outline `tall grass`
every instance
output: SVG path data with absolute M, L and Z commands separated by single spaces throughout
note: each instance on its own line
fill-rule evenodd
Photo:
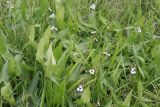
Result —
M 1 89 L 0 94 L 0 107 L 99 107 L 97 106 L 106 107 L 160 107 L 160 60 L 160 17 L 159 13 L 160 9 L 160 0 L 7 0 L 0 0 L 0 85 Z

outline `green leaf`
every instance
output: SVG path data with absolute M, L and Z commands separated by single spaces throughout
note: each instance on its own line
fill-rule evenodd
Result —
M 81 99 L 83 102 L 83 103 L 88 104 L 86 103 L 90 103 L 90 89 L 91 88 L 87 87 L 82 94 Z
M 56 48 L 55 47 L 53 51 L 56 61 L 58 61 L 59 60 L 62 54 L 62 44 L 59 44 Z
M 44 64 L 44 60 L 45 56 L 47 50 L 45 49 L 48 49 L 49 42 L 51 35 L 51 33 L 50 26 L 49 26 L 44 33 L 41 39 L 40 40 L 40 41 L 37 48 L 36 56 L 36 60 L 42 64 Z
M 68 76 L 72 76 L 71 75 L 76 69 L 77 71 L 77 68 L 80 62 L 78 60 L 78 62 L 74 64 L 74 65 L 71 69 L 70 71 L 69 69 Z
M 56 65 L 56 61 L 54 55 L 53 54 L 52 47 L 52 43 L 50 43 L 49 47 L 46 53 L 46 61 L 45 65 L 49 65 L 47 64 L 51 63 L 51 65 Z
M 110 102 L 106 103 L 104 107 L 112 107 L 112 99 Z
M 17 55 L 16 54 L 15 58 L 10 58 L 8 65 L 8 70 L 10 75 L 11 74 L 15 76 L 20 76 L 20 75 L 22 72 L 20 65 L 20 62 L 18 60 L 20 59 L 17 59 L 21 56 Z
M 138 99 L 141 100 L 142 100 L 143 87 L 143 85 L 141 81 L 142 80 L 139 80 L 137 85 L 138 95 Z
M 34 25 L 31 25 L 29 28 L 30 33 L 29 38 L 29 42 L 31 42 L 31 44 L 34 40 L 35 36 L 35 29 Z
M 53 72 L 53 70 L 52 59 L 50 59 L 47 65 L 46 71 L 45 74 L 46 77 L 51 77 Z M 55 70 L 55 69 L 54 68 L 54 70 Z
M 37 72 L 32 80 L 28 89 L 29 94 L 34 95 L 35 91 L 36 91 L 39 79 L 39 72 Z
M 54 95 L 53 100 L 54 104 L 61 104 L 62 105 L 64 101 L 65 95 L 66 85 L 66 81 L 65 80 L 60 83 L 62 84 L 56 85 L 56 87 L 54 93 Z
M 47 12 L 49 3 L 48 4 L 48 0 L 40 0 L 40 2 L 39 0 L 40 4 L 39 17 L 40 17 L 44 16 Z
M 2 107 L 2 98 L 0 96 L 0 107 Z
M 3 80 L 3 82 L 7 82 L 9 80 L 8 67 L 8 60 L 3 66 L 1 71 L 0 78 L 0 84 Z
M 100 54 L 95 55 L 97 56 L 91 56 L 93 57 L 92 64 L 94 66 L 96 66 L 100 64 L 102 55 Z
M 142 106 L 143 107 L 149 107 L 147 104 L 142 101 L 140 101 L 140 103 Z
M 3 61 L 1 55 L 0 58 L 0 71 L 2 69 Z
M 40 107 L 44 107 L 45 94 L 46 83 L 45 83 L 42 93 L 41 98 Z
M 69 74 L 70 76 L 69 76 L 69 80 L 68 81 L 74 81 L 77 80 L 78 77 L 80 76 L 80 70 L 82 66 L 82 64 L 78 62 L 71 68 L 71 70 L 69 71 Z M 72 73 L 71 73 L 72 72 Z M 71 74 L 71 75 L 70 74 Z
M 130 107 L 131 98 L 132 92 L 132 90 L 131 90 L 125 99 L 124 104 L 123 102 L 124 107 Z
M 10 84 L 11 83 L 7 83 L 4 87 L 1 88 L 1 93 L 2 97 L 12 105 L 15 104 L 15 99 L 13 97 L 13 93 L 12 88 Z
M 46 76 L 50 78 L 50 79 L 56 83 L 57 83 L 56 78 L 58 78 L 62 75 L 61 74 L 65 69 L 65 62 L 66 64 L 65 59 L 63 63 L 55 65 L 52 64 L 52 60 L 50 58 L 50 61 L 47 66 L 46 71 Z
M 117 57 L 117 55 L 119 52 L 119 42 L 117 42 L 115 51 L 114 52 L 112 57 L 111 58 L 110 65 L 109 66 L 109 70 L 113 67 L 113 63 L 114 64 Z
M 4 54 L 5 53 L 7 49 L 7 45 L 6 41 L 3 36 L 0 36 L 0 54 Z
M 64 7 L 61 0 L 57 0 L 55 1 L 56 11 L 56 18 L 57 24 L 60 29 L 63 29 L 64 27 L 65 22 L 64 21 L 65 8 Z
M 24 19 L 26 17 L 27 5 L 27 4 L 26 0 L 22 0 L 21 4 L 22 16 Z
M 84 29 L 83 27 L 84 31 L 87 31 L 88 28 L 92 28 L 96 30 L 97 32 L 98 30 L 95 25 L 91 24 L 89 24 L 83 21 L 81 14 L 78 12 L 78 19 L 80 23 L 82 26 L 81 27 L 85 26 L 84 27 Z M 90 19 L 93 21 L 95 19 Z
M 95 15 L 91 15 L 89 18 L 89 24 L 92 25 L 93 28 L 96 28 L 97 23 L 96 20 L 97 22 Z
M 68 57 L 67 52 L 69 51 L 66 50 L 62 55 L 58 61 L 57 63 L 58 67 L 59 65 L 60 71 L 58 74 L 60 75 L 62 72 L 63 71 L 65 70 L 66 62 Z
M 136 61 L 136 62 L 138 66 L 138 68 L 143 78 L 145 78 L 144 73 L 141 68 L 138 62 L 138 56 L 137 58 L 138 54 L 135 46 L 133 44 L 133 50 Z
M 143 57 L 137 56 L 138 59 L 144 64 L 145 64 L 145 59 Z
M 144 26 L 145 18 L 146 17 L 142 16 L 138 18 L 135 24 L 135 25 L 139 27 L 143 27 Z
M 98 17 L 99 15 L 99 20 L 104 24 L 106 25 L 107 21 L 107 19 L 102 16 L 102 11 L 99 11 Z

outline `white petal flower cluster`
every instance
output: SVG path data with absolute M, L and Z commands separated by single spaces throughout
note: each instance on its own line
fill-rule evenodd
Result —
M 136 75 L 136 68 L 134 66 L 132 69 L 131 67 L 130 73 L 134 75 L 135 73 Z
M 96 9 L 96 5 L 94 4 L 93 4 L 89 7 L 94 10 Z
M 80 84 L 78 88 L 77 86 L 77 92 L 83 92 L 83 86 L 81 85 Z
M 52 18 L 56 17 L 55 16 L 53 12 L 49 17 Z
M 95 69 L 91 69 L 90 68 L 89 73 L 93 75 L 93 73 L 94 75 L 96 70 Z
M 103 54 L 109 57 L 111 55 L 109 53 L 105 52 L 103 52 Z

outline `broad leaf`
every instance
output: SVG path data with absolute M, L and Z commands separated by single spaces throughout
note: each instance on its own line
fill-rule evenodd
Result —
M 83 102 L 83 103 L 88 104 L 86 103 L 90 103 L 90 89 L 91 88 L 87 87 L 82 94 L 81 98 Z
M 9 80 L 8 67 L 8 61 L 3 65 L 0 75 L 0 84 L 3 80 L 3 82 L 7 82 Z
M 38 61 L 42 64 L 44 64 L 44 62 L 45 54 L 48 48 L 49 42 L 51 35 L 51 33 L 50 26 L 49 26 L 44 33 L 42 38 L 41 38 L 37 48 L 36 59 Z
M 49 47 L 46 54 L 46 61 L 45 65 L 48 65 L 51 61 L 51 65 L 55 65 L 56 63 L 56 61 L 53 54 L 52 47 L 52 42 L 49 46 Z
M 29 28 L 30 33 L 29 36 L 29 42 L 31 42 L 31 44 L 34 40 L 35 36 L 35 30 L 34 25 L 31 25 Z
M 141 81 L 142 80 L 139 80 L 137 85 L 138 93 L 138 99 L 141 100 L 142 100 L 143 87 L 143 85 Z
M 4 54 L 6 52 L 7 48 L 7 44 L 3 36 L 0 36 L 0 54 Z
M 130 91 L 125 100 L 123 104 L 124 106 L 125 107 L 130 107 L 131 98 L 132 92 L 133 91 Z

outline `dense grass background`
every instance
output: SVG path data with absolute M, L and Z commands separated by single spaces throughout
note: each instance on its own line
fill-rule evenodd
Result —
M 7 0 L 0 0 L 0 85 L 1 89 L 0 94 L 0 107 L 99 107 L 97 106 L 106 107 L 160 107 L 160 35 L 160 0 Z M 83 90 L 81 92 L 77 92 L 77 87 L 82 86 Z M 135 67 L 135 74 L 132 74 L 131 69 Z M 92 69 L 96 71 L 92 75 L 90 72 Z M 55 15 L 53 18 L 50 17 L 51 13 Z M 90 7 L 94 4 L 96 9 Z M 106 51 L 107 55 L 103 55 Z

